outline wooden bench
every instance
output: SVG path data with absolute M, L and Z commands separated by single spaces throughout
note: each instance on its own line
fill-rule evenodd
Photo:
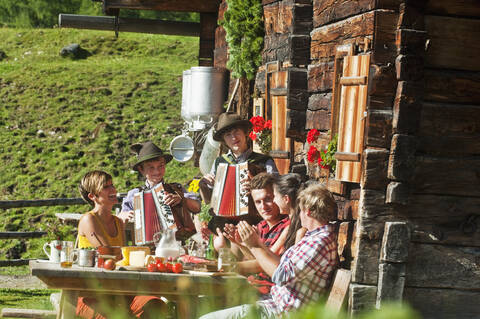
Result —
M 330 290 L 330 292 L 326 303 L 326 307 L 330 309 L 336 313 L 339 313 L 345 301 L 345 297 L 347 296 L 350 282 L 351 280 L 351 271 L 346 269 L 337 269 L 335 273 L 334 280 Z

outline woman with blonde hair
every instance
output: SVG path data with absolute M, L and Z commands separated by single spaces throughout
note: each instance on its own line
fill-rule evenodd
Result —
M 118 202 L 116 189 L 113 184 L 111 175 L 103 171 L 95 170 L 86 174 L 82 179 L 79 186 L 79 190 L 83 199 L 93 207 L 92 210 L 84 214 L 79 221 L 78 230 L 78 244 L 79 248 L 87 248 L 91 247 L 96 248 L 102 246 L 115 246 L 120 247 L 125 245 L 124 225 L 121 219 L 112 214 L 112 209 Z M 94 298 L 80 297 L 77 304 L 76 315 L 82 318 L 93 318 L 98 319 L 112 317 L 112 314 L 115 310 L 115 317 L 121 317 L 156 318 L 166 311 L 166 305 L 160 298 L 153 296 L 125 296 L 125 300 L 120 300 L 110 296 L 105 296 L 101 301 Z M 117 258 L 121 259 L 121 252 L 118 248 Z M 123 305 L 129 305 L 129 309 L 125 309 Z M 118 316 L 117 310 L 122 313 Z

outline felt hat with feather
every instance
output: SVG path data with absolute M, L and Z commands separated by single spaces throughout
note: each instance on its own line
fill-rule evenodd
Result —
M 130 146 L 130 150 L 136 154 L 137 154 L 137 160 L 133 167 L 134 170 L 138 170 L 138 166 L 143 162 L 159 157 L 163 157 L 166 165 L 168 163 L 172 160 L 173 156 L 169 154 L 164 153 L 160 148 L 151 141 L 148 141 L 143 143 L 137 143 Z

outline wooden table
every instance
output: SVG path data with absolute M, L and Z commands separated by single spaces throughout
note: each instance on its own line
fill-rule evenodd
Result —
M 153 295 L 162 296 L 177 303 L 178 318 L 194 318 L 198 316 L 199 296 L 213 297 L 215 310 L 249 302 L 255 295 L 255 291 L 248 283 L 245 277 L 239 275 L 225 276 L 214 276 L 207 274 L 196 274 L 184 273 L 180 274 L 166 273 L 152 273 L 140 271 L 127 271 L 117 270 L 111 271 L 95 267 L 80 267 L 75 265 L 70 268 L 61 268 L 59 264 L 41 260 L 31 260 L 29 265 L 32 275 L 37 277 L 51 288 L 62 290 L 62 294 L 59 313 L 57 318 L 74 318 L 78 296 L 88 296 L 101 297 L 101 295 Z

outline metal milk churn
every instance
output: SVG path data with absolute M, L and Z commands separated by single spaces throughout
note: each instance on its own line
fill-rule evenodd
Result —
M 204 129 L 207 125 L 212 123 L 224 109 L 223 105 L 227 97 L 228 92 L 227 87 L 227 74 L 226 69 L 213 67 L 199 66 L 183 72 L 182 97 L 182 108 L 181 113 L 182 117 L 188 124 L 190 131 L 198 131 Z

